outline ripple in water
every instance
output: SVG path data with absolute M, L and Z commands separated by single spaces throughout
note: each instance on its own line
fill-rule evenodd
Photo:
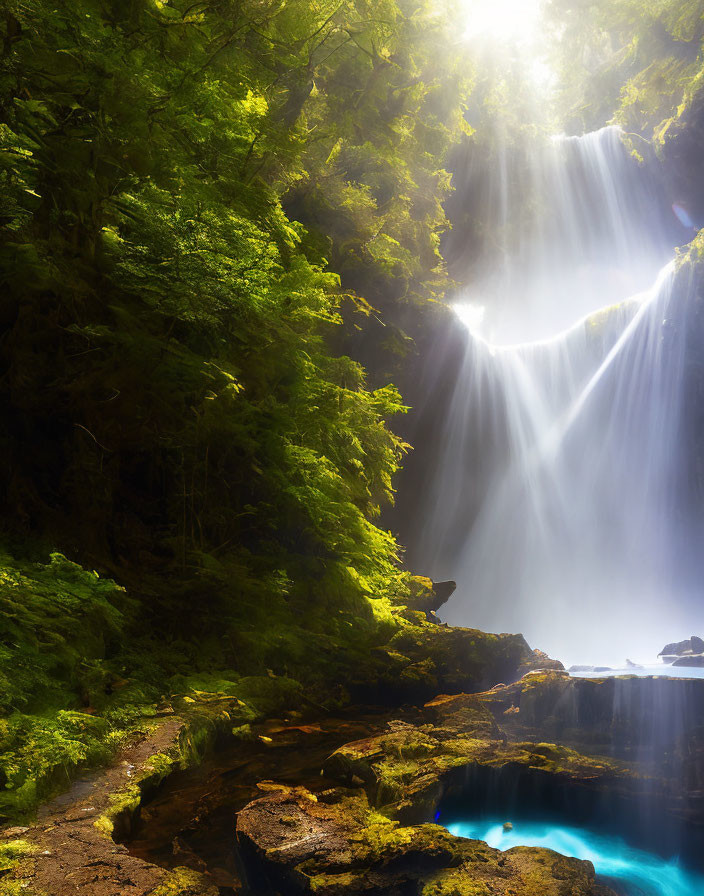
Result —
M 454 823 L 447 826 L 452 834 L 466 838 L 483 840 L 492 847 L 503 850 L 518 846 L 534 846 L 548 848 L 568 856 L 591 861 L 598 874 L 608 878 L 610 883 L 626 896 L 701 896 L 704 892 L 704 877 L 681 866 L 676 859 L 667 859 L 632 847 L 619 838 L 597 834 L 586 828 L 555 825 L 551 823 L 524 821 L 515 822 L 513 830 L 503 831 L 504 820 L 482 818 Z

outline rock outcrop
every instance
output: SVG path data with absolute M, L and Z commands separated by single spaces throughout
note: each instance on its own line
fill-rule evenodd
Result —
M 560 661 L 553 659 L 543 651 L 538 649 L 534 649 L 530 658 L 519 667 L 519 671 L 522 676 L 530 672 L 539 671 L 564 671 L 564 665 Z
M 427 704 L 418 723 L 390 722 L 382 733 L 337 748 L 324 764 L 325 779 L 338 785 L 318 793 L 267 783 L 261 785 L 267 793 L 240 811 L 237 824 L 238 844 L 254 881 L 286 893 L 361 894 L 411 894 L 415 896 L 447 896 L 458 893 L 514 893 L 518 896 L 611 896 L 611 891 L 596 879 L 592 866 L 540 849 L 520 848 L 501 853 L 477 841 L 458 839 L 433 822 L 454 807 L 481 806 L 498 793 L 538 795 L 539 802 L 568 812 L 597 813 L 635 831 L 642 820 L 636 808 L 645 796 L 657 809 L 657 837 L 661 838 L 665 816 L 673 826 L 682 823 L 699 839 L 704 809 L 696 797 L 704 782 L 704 753 L 696 724 L 704 709 L 704 681 L 645 678 L 572 679 L 565 671 L 531 673 L 512 685 L 498 685 L 482 693 L 438 696 Z M 657 740 L 655 753 L 642 752 L 642 733 Z M 662 738 L 662 720 L 654 707 L 672 706 Z M 647 818 L 639 834 L 648 836 Z
M 680 657 L 688 655 L 704 655 L 704 639 L 693 635 L 688 639 L 678 642 L 667 644 L 657 656 L 667 659 L 671 657 Z
M 429 823 L 408 827 L 373 810 L 364 791 L 339 788 L 316 795 L 303 788 L 281 788 L 249 804 L 238 816 L 237 835 L 240 850 L 256 883 L 289 894 L 318 894 L 324 896 L 372 896 L 452 896 L 458 894 L 512 893 L 533 896 L 614 896 L 611 890 L 597 883 L 591 862 L 567 858 L 549 850 L 518 847 L 502 853 L 480 841 L 457 838 L 438 825 Z
M 452 581 L 435 582 L 427 578 L 414 575 L 411 579 L 411 592 L 409 597 L 405 598 L 405 603 L 411 610 L 424 613 L 430 621 L 435 621 L 434 615 L 449 599 L 456 589 L 456 583 Z
M 238 816 L 237 835 L 241 853 L 254 882 L 291 894 L 402 894 L 412 896 L 448 896 L 460 893 L 513 893 L 520 896 L 614 896 L 595 876 L 591 865 L 538 849 L 521 848 L 500 853 L 481 842 L 456 838 L 433 822 L 466 812 L 468 806 L 484 807 L 499 794 L 511 800 L 522 794 L 569 817 L 597 817 L 619 834 L 624 826 L 654 848 L 672 834 L 679 847 L 689 838 L 689 848 L 699 849 L 704 825 L 704 742 L 699 722 L 704 712 L 704 681 L 626 676 L 603 679 L 574 679 L 564 672 L 531 673 L 512 685 L 498 685 L 482 693 L 438 696 L 427 704 L 418 722 L 389 722 L 383 732 L 339 747 L 324 763 L 324 779 L 337 785 L 319 793 L 264 782 L 265 795 L 246 806 Z M 653 815 L 641 811 L 645 799 Z
M 697 654 L 693 655 L 687 655 L 679 657 L 672 662 L 672 666 L 683 667 L 704 667 L 704 654 Z
M 347 686 L 356 701 L 386 705 L 409 703 L 421 704 L 439 693 L 477 692 L 491 687 L 499 682 L 510 683 L 519 679 L 525 672 L 554 662 L 540 652 L 535 654 L 521 635 L 486 633 L 475 629 L 429 625 L 423 620 L 422 624 L 403 625 L 385 645 L 374 648 L 356 670 L 352 670 Z

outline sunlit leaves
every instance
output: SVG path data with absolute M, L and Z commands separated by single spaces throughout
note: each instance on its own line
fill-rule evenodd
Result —
M 340 297 L 356 289 L 358 306 L 372 311 L 361 281 L 395 283 L 394 293 L 428 295 L 434 288 L 423 267 L 438 268 L 437 233 L 445 225 L 440 202 L 448 183 L 440 165 L 454 108 L 429 111 L 424 129 L 413 112 L 437 91 L 423 80 L 431 72 L 426 9 L 348 0 L 205 0 L 141 0 L 107 4 L 92 0 L 57 6 L 45 0 L 10 3 L 2 34 L 7 51 L 0 73 L 0 98 L 6 118 L 0 134 L 1 272 L 15 310 L 3 360 L 9 371 L 0 398 L 20 410 L 27 452 L 17 454 L 11 420 L 2 445 L 12 457 L 13 500 L 39 529 L 46 524 L 48 505 L 71 508 L 73 526 L 83 525 L 97 544 L 128 552 L 135 527 L 143 544 L 185 568 L 193 558 L 226 549 L 294 578 L 312 557 L 319 566 L 296 586 L 315 591 L 321 570 L 356 568 L 361 580 L 381 585 L 395 575 L 395 542 L 369 522 L 392 497 L 392 479 L 406 446 L 387 429 L 387 418 L 404 409 L 394 389 L 368 390 L 361 367 L 331 353 L 325 342 L 341 322 Z M 298 189 L 309 198 L 295 215 L 289 205 Z
M 670 119 L 692 100 L 698 75 L 703 66 L 702 45 L 704 38 L 704 4 L 699 0 L 659 0 L 655 3 L 645 3 L 640 0 L 591 0 L 579 4 L 571 0 L 551 0 L 549 8 L 558 28 L 561 74 L 563 82 L 562 103 L 587 128 L 598 126 L 613 116 L 627 129 L 648 136 L 662 132 L 666 121 Z

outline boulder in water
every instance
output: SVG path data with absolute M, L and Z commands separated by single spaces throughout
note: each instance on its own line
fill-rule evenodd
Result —
M 682 667 L 704 667 L 704 654 L 699 654 L 695 655 L 688 655 L 677 658 L 672 664 L 673 666 Z
M 597 882 L 593 863 L 563 856 L 542 847 L 518 847 L 504 853 L 480 841 L 456 837 L 435 823 L 408 824 L 383 814 L 379 808 L 369 804 L 366 792 L 338 787 L 315 794 L 304 788 L 266 783 L 262 789 L 269 791 L 243 808 L 237 815 L 236 834 L 240 855 L 248 875 L 266 889 L 294 896 L 356 894 L 380 896 L 403 893 L 513 893 L 555 896 L 568 893 L 583 896 L 615 896 L 615 892 Z
M 658 655 L 662 657 L 679 656 L 697 654 L 704 654 L 704 640 L 696 636 L 691 636 L 690 638 L 679 642 L 674 642 L 666 645 Z

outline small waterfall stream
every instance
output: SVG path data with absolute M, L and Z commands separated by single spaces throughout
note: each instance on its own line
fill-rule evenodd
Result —
M 432 576 L 457 578 L 458 590 L 443 619 L 495 631 L 517 631 L 565 662 L 620 663 L 629 652 L 655 656 L 670 633 L 690 624 L 681 605 L 669 599 L 679 586 L 672 542 L 677 538 L 677 487 L 684 342 L 682 290 L 673 289 L 675 266 L 670 214 L 648 168 L 632 159 L 618 128 L 610 127 L 580 138 L 555 138 L 525 161 L 513 190 L 504 167 L 501 189 L 481 186 L 493 204 L 496 230 L 506 239 L 499 263 L 478 272 L 455 309 L 467 328 L 463 361 L 449 403 L 424 534 L 426 568 Z

